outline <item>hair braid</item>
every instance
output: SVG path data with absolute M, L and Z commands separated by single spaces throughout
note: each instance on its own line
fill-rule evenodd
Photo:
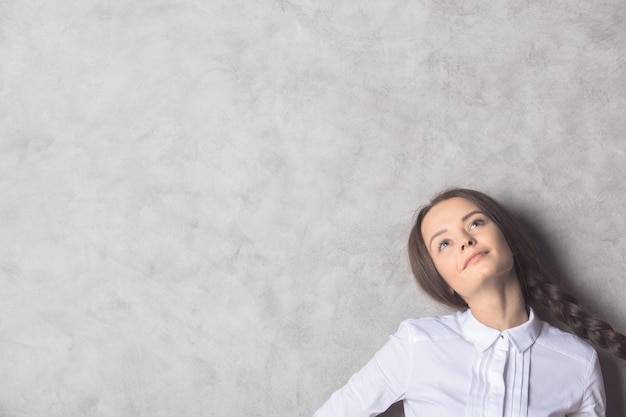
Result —
M 598 347 L 609 350 L 612 354 L 622 359 L 626 359 L 626 336 L 614 330 L 612 326 L 605 322 L 592 316 L 580 306 L 576 298 L 561 287 L 551 282 L 544 282 L 538 285 L 532 285 L 532 279 L 526 281 L 527 295 L 527 303 L 532 306 L 544 306 L 552 316 L 567 326 L 573 333 Z

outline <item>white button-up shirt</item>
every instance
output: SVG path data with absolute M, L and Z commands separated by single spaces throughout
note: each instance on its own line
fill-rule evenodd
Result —
M 573 335 L 559 330 L 535 317 L 531 310 L 528 322 L 517 327 L 501 331 L 485 326 L 474 318 L 469 310 L 441 317 L 407 320 L 402 323 L 398 330 L 364 367 L 358 372 L 317 411 L 314 417 L 362 417 L 379 415 L 395 402 L 403 400 L 405 417 L 528 417 L 605 416 L 605 397 L 602 376 L 596 352 L 590 345 Z

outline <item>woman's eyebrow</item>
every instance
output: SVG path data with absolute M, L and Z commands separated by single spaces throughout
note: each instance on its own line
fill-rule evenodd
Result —
M 477 214 L 484 214 L 479 210 L 475 210 L 469 213 L 468 213 L 461 218 L 461 221 L 464 222 L 469 218 L 474 215 Z M 432 244 L 432 241 L 438 236 L 447 231 L 447 230 L 448 229 L 444 228 L 434 233 L 429 242 L 429 248 Z
M 443 233 L 445 233 L 447 230 L 448 229 L 444 228 L 434 233 L 429 242 L 429 248 L 432 244 L 432 242 L 435 238 Z
M 475 214 L 484 214 L 479 210 L 475 210 L 463 216 L 461 219 L 463 222 L 467 220 L 469 218 Z

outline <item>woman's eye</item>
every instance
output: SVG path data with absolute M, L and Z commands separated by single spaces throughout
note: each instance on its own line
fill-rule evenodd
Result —
M 444 249 L 449 245 L 449 241 L 448 240 L 444 240 L 440 242 L 438 246 L 438 250 L 440 251 Z
M 474 219 L 470 224 L 470 230 L 475 228 L 476 227 L 484 224 L 484 221 L 481 219 Z

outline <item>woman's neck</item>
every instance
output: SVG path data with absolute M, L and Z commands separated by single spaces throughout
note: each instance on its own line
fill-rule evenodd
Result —
M 501 286 L 494 287 L 476 297 L 471 300 L 467 300 L 473 316 L 480 322 L 487 326 L 501 331 L 518 326 L 526 322 L 529 316 L 521 289 L 516 276 L 515 278 L 506 282 Z

